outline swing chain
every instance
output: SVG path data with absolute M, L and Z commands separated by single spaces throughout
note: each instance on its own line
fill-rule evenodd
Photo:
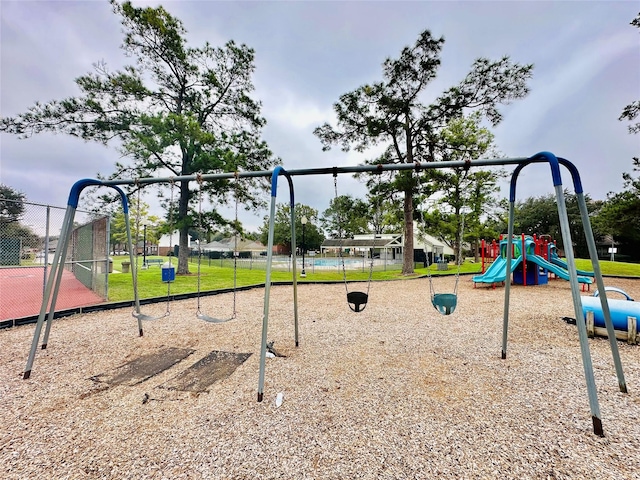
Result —
M 457 240 L 456 265 L 457 263 L 456 276 L 453 294 L 436 294 L 430 270 L 431 268 L 431 262 L 427 268 L 427 274 L 429 281 L 430 295 L 433 306 L 441 313 L 445 315 L 451 314 L 455 309 L 457 302 L 457 295 L 461 268 L 462 260 L 462 244 L 464 233 L 465 215 L 461 208 L 461 222 L 459 235 Z M 466 160 L 463 169 L 463 181 L 467 177 L 471 164 L 471 160 Z
M 199 236 L 198 243 L 198 253 L 197 276 L 197 308 L 196 315 L 201 315 L 201 270 L 202 250 L 201 246 L 203 229 L 202 224 L 202 183 L 203 181 L 201 173 L 197 173 L 196 178 L 199 187 L 198 190 L 198 232 Z
M 136 238 L 135 259 L 135 263 L 132 267 L 133 281 L 133 287 L 137 298 L 138 286 L 138 271 L 137 267 L 138 253 L 138 241 L 141 211 L 141 197 L 140 193 L 142 188 L 140 184 L 139 178 L 135 178 L 134 184 L 137 188 L 136 222 Z M 139 307 L 138 305 L 131 314 L 135 317 L 144 320 L 157 320 L 166 317 L 170 315 L 170 282 L 167 282 L 167 296 L 166 311 L 158 317 L 154 317 L 144 314 L 139 311 Z M 172 226 L 173 217 L 170 203 L 169 217 Z M 172 184 L 171 195 L 171 204 L 173 200 L 173 180 L 171 180 Z M 146 242 L 145 241 L 143 247 L 146 253 Z M 170 243 L 172 243 L 172 237 L 170 234 Z
M 234 194 L 235 198 L 235 219 L 234 228 L 235 232 L 234 239 L 234 273 L 233 300 L 233 305 L 232 318 L 235 319 L 237 315 L 236 307 L 237 287 L 237 274 L 238 244 L 238 220 L 239 198 L 239 171 L 236 170 L 234 173 L 235 183 L 235 190 Z
M 170 233 L 169 238 L 170 242 L 169 261 L 170 267 L 172 267 L 173 231 L 174 227 L 173 220 L 173 210 L 174 192 L 175 182 L 174 177 L 169 177 L 170 185 L 170 194 L 169 215 L 169 219 Z M 167 284 L 167 299 L 165 316 L 170 316 L 170 301 L 171 284 L 170 280 Z
M 338 209 L 337 210 L 338 216 L 338 227 L 339 249 L 338 253 L 341 261 L 345 290 L 348 297 L 349 293 L 347 282 L 346 268 L 343 253 L 343 239 L 341 211 L 338 207 L 337 169 L 338 168 L 334 167 L 333 175 L 334 185 L 335 199 L 335 203 L 334 208 Z

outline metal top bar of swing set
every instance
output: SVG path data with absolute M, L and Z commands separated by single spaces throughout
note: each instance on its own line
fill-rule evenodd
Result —
M 416 171 L 447 168 L 461 168 L 526 164 L 531 163 L 545 163 L 547 159 L 531 157 L 513 157 L 515 158 L 491 159 L 481 159 L 470 161 L 440 161 L 397 164 L 381 164 L 335 167 L 328 167 L 304 169 L 287 169 L 286 172 L 291 176 L 302 176 L 336 174 L 361 173 L 371 172 L 376 173 L 391 171 L 405 171 L 412 170 Z M 144 177 L 127 179 L 103 180 L 99 183 L 104 186 L 167 183 L 187 181 L 206 181 L 224 179 L 265 177 L 271 177 L 275 170 L 264 170 L 262 171 L 245 171 L 210 174 L 185 175 L 166 177 Z

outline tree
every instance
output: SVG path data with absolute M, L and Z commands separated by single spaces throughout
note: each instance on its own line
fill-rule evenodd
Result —
M 626 120 L 630 122 L 634 121 L 640 114 L 640 100 L 636 100 L 624 108 L 619 118 L 620 121 Z M 635 134 L 640 132 L 640 122 L 635 122 L 628 126 L 629 133 Z M 640 13 L 629 24 L 635 27 L 640 28 Z
M 383 81 L 364 85 L 341 96 L 334 107 L 337 118 L 336 129 L 327 123 L 315 129 L 314 133 L 319 137 L 325 151 L 338 144 L 345 151 L 352 149 L 362 152 L 376 145 L 386 146 L 384 152 L 366 163 L 409 163 L 441 160 L 444 153 L 452 148 L 444 142 L 440 133 L 450 120 L 461 117 L 466 111 L 477 111 L 493 125 L 497 125 L 502 119 L 497 107 L 523 97 L 528 93 L 527 80 L 531 77 L 533 65 L 513 64 L 507 56 L 495 61 L 480 57 L 475 61 L 466 77 L 457 85 L 446 90 L 431 105 L 423 105 L 420 98 L 427 85 L 435 78 L 440 62 L 439 58 L 444 38 L 435 39 L 427 29 L 422 32 L 414 45 L 405 47 L 397 59 L 388 58 L 383 64 Z M 403 197 L 404 237 L 403 274 L 413 273 L 413 241 L 414 197 L 421 182 L 429 179 L 428 175 L 403 171 L 386 177 L 387 199 L 395 192 L 400 192 Z
M 111 0 L 114 12 L 121 17 L 124 36 L 123 49 L 126 55 L 135 59 L 135 64 L 127 66 L 120 71 L 111 72 L 104 62 L 95 65 L 95 72 L 75 79 L 82 95 L 44 104 L 37 103 L 26 112 L 15 117 L 0 119 L 0 130 L 26 137 L 45 131 L 61 132 L 87 140 L 105 143 L 116 140 L 123 155 L 131 161 L 127 164 L 117 162 L 115 173 L 109 178 L 190 175 L 197 173 L 214 173 L 241 170 L 266 170 L 278 163 L 259 136 L 265 121 L 260 115 L 261 104 L 249 97 L 254 89 L 251 78 L 254 68 L 254 49 L 230 41 L 217 49 L 207 43 L 199 48 L 187 47 L 183 23 L 168 13 L 163 7 L 135 7 L 129 2 L 119 3 Z M 177 190 L 175 225 L 180 232 L 178 274 L 188 274 L 188 232 L 193 223 L 189 206 L 194 194 L 186 181 L 175 182 Z M 255 209 L 261 202 L 255 193 L 266 188 L 266 184 L 257 178 L 237 182 L 221 181 L 201 184 L 202 188 L 217 202 L 226 202 L 230 190 L 234 189 L 240 200 Z
M 530 197 L 515 204 L 514 234 L 523 233 L 527 235 L 549 235 L 557 241 L 560 248 L 565 248 L 563 242 L 555 195 L 551 194 L 540 197 Z M 571 235 L 574 247 L 576 257 L 588 258 L 589 254 L 576 195 L 564 191 L 565 200 Z M 591 200 L 589 196 L 585 194 L 585 201 L 587 205 L 587 209 L 590 214 L 596 212 L 600 204 Z M 593 234 L 597 236 L 597 231 Z
M 134 249 L 143 240 L 144 226 L 146 223 L 147 227 L 146 238 L 148 242 L 154 243 L 158 242 L 161 234 L 166 228 L 164 224 L 157 216 L 149 215 L 149 205 L 141 201 L 139 207 L 137 200 L 132 200 L 129 206 L 130 210 L 131 232 Z M 117 246 L 121 247 L 127 244 L 126 226 L 124 213 L 121 206 L 113 215 L 111 219 L 110 232 L 110 243 L 114 252 Z
M 42 248 L 42 239 L 28 226 L 20 224 L 25 211 L 24 203 L 26 199 L 26 195 L 4 184 L 0 184 L 0 237 L 7 239 L 20 239 L 20 250 L 19 254 L 22 259 L 28 253 L 27 248 Z M 13 249 L 8 244 L 4 246 Z
M 479 246 L 481 239 L 492 239 L 498 237 L 500 230 L 495 229 L 496 217 L 502 209 L 501 201 L 494 196 L 499 192 L 498 179 L 505 176 L 505 172 L 501 170 L 497 172 L 496 171 L 475 171 L 471 173 L 471 187 L 467 204 L 469 211 L 465 218 L 465 228 L 467 233 L 464 235 L 464 239 L 472 242 L 475 261 L 478 261 L 479 250 Z
M 324 239 L 324 236 L 317 226 L 318 220 L 318 211 L 306 205 L 295 204 L 296 244 L 298 248 L 302 248 L 302 217 L 306 215 L 308 222 L 305 227 L 305 243 L 304 248 L 307 250 L 314 250 L 319 249 Z M 291 207 L 287 204 L 278 204 L 276 210 L 274 222 L 274 245 L 282 245 L 290 251 L 292 242 L 291 231 Z M 264 245 L 268 245 L 269 221 L 269 217 L 265 216 L 263 225 L 260 230 L 260 240 Z
M 359 199 L 355 199 L 350 195 L 341 195 L 332 199 L 329 207 L 324 211 L 320 222 L 325 232 L 332 238 L 350 238 L 357 234 L 363 234 L 369 232 L 369 222 L 372 218 L 369 206 L 367 203 Z
M 620 244 L 628 244 L 631 248 L 627 248 L 627 252 L 637 252 L 637 248 L 640 243 L 640 190 L 640 178 L 634 178 L 626 171 L 623 175 L 625 190 L 615 194 L 610 192 L 603 206 L 594 220 L 594 225 L 602 231 L 615 237 Z M 637 119 L 640 114 L 640 100 L 636 100 L 624 108 L 619 118 L 621 121 L 625 120 L 632 122 Z M 640 122 L 636 121 L 628 126 L 629 133 L 634 134 L 640 133 Z M 640 171 L 640 157 L 633 157 L 633 171 Z M 640 29 L 640 12 L 629 24 Z
M 24 213 L 24 202 L 26 198 L 25 194 L 19 192 L 4 184 L 0 184 L 0 229 L 4 229 L 7 225 L 19 222 L 19 221 Z
M 454 249 L 457 259 L 461 258 L 463 235 L 472 240 L 476 251 L 482 217 L 497 203 L 493 196 L 499 189 L 497 182 L 502 173 L 485 170 L 458 170 L 432 170 L 427 172 L 431 181 L 422 188 L 430 207 L 423 215 L 425 230 L 438 236 Z M 450 147 L 442 153 L 442 159 L 448 161 L 476 160 L 494 149 L 492 132 L 480 125 L 481 117 L 477 112 L 469 116 L 452 119 L 441 131 L 442 143 Z
M 628 246 L 624 250 L 634 259 L 639 258 L 638 249 L 640 242 L 640 178 L 634 178 L 629 172 L 623 172 L 624 188 L 622 192 L 608 194 L 607 198 L 595 215 L 593 221 L 594 228 L 603 234 L 608 234 L 614 237 L 619 244 Z M 636 157 L 633 161 L 634 171 L 640 171 L 640 160 Z

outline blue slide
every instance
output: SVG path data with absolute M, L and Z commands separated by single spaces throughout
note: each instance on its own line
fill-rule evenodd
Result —
M 474 283 L 500 283 L 506 281 L 506 258 L 498 257 L 491 265 L 484 274 L 475 276 L 472 279 Z M 520 264 L 522 260 L 521 256 L 511 260 L 511 273 L 515 270 L 516 266 Z
M 568 267 L 567 263 L 562 260 L 556 255 L 552 255 L 551 258 L 551 262 L 555 265 L 559 266 L 568 271 Z M 581 270 L 576 270 L 577 274 L 581 276 L 594 277 L 594 272 L 585 271 Z
M 549 271 L 561 278 L 568 281 L 570 279 L 569 275 L 568 270 L 557 265 L 549 262 L 543 258 L 537 255 L 528 255 L 527 260 L 532 262 Z M 578 278 L 578 282 L 588 284 L 594 283 L 592 279 L 584 275 L 580 276 L 579 274 Z
M 498 257 L 483 275 L 474 276 L 472 279 L 474 283 L 500 283 L 506 281 L 506 259 L 502 257 Z M 552 263 L 537 255 L 528 255 L 526 260 L 532 262 L 556 275 L 560 278 L 570 281 L 568 270 Z M 587 276 L 578 275 L 578 283 L 590 284 L 594 281 Z M 511 273 L 522 261 L 522 256 L 512 259 Z

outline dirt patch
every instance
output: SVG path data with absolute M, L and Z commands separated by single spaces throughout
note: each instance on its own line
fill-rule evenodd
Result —
M 251 356 L 251 353 L 235 353 L 219 351 L 212 351 L 212 352 L 164 384 L 159 387 L 162 388 L 190 392 L 206 392 L 209 387 L 214 383 L 227 378 L 243 363 Z
M 96 382 L 107 383 L 111 385 L 127 385 L 131 386 L 139 384 L 175 365 L 190 355 L 194 353 L 194 350 L 181 348 L 167 347 L 153 353 L 144 355 L 120 366 L 108 373 L 100 374 L 90 378 Z

